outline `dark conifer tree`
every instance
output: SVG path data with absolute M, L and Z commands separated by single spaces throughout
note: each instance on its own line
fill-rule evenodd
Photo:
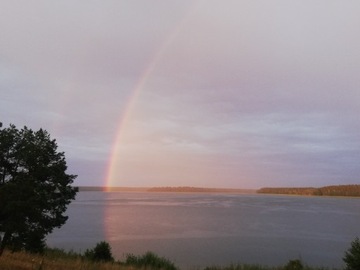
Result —
M 360 240 L 357 236 L 354 241 L 352 241 L 351 246 L 345 253 L 345 257 L 344 255 L 343 260 L 346 264 L 346 266 L 345 270 L 359 270 L 360 268 Z
M 64 153 L 57 151 L 57 142 L 51 139 L 49 133 L 42 129 L 34 131 L 26 127 L 20 130 L 13 125 L 8 128 L 0 129 L 0 232 L 3 236 L 0 240 L 0 256 L 6 245 L 13 250 L 23 249 L 33 252 L 41 252 L 44 248 L 46 235 L 52 232 L 54 228 L 60 227 L 66 222 L 67 218 L 64 214 L 69 203 L 76 198 L 77 188 L 71 186 L 76 176 L 65 173 L 67 169 Z

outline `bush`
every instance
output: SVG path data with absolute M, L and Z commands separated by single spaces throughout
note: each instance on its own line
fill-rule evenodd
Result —
M 83 256 L 81 254 L 76 252 L 72 250 L 68 251 L 63 250 L 65 249 L 55 248 L 51 248 L 47 247 L 46 249 L 45 247 L 45 252 L 44 254 L 47 258 L 52 259 L 74 259 L 79 259 Z
M 165 258 L 160 257 L 155 254 L 151 252 L 148 252 L 141 256 L 136 256 L 132 254 L 127 254 L 125 264 L 130 266 L 143 267 L 148 268 L 148 267 L 157 269 L 172 270 L 177 270 L 177 268 L 172 262 Z
M 300 260 L 296 259 L 297 260 L 289 260 L 289 262 L 285 265 L 284 270 L 300 270 L 304 269 L 304 268 Z
M 111 248 L 108 242 L 103 241 L 96 244 L 95 248 L 89 250 L 89 249 L 86 250 L 84 256 L 89 259 L 95 261 L 111 262 L 115 260 L 114 259 L 111 252 Z
M 257 265 L 239 264 L 231 264 L 231 265 L 223 267 L 214 266 L 208 267 L 207 267 L 203 270 L 280 270 L 280 268 L 270 267 L 263 266 Z
M 353 242 L 352 240 L 351 247 L 345 252 L 345 256 L 343 258 L 344 263 L 345 261 L 346 266 L 345 270 L 359 270 L 360 268 L 360 241 L 358 237 L 357 236 Z

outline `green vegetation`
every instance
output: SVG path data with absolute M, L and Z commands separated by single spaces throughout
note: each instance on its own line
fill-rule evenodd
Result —
M 82 256 L 73 252 L 68 252 L 58 249 L 45 249 L 43 254 L 35 254 L 23 251 L 16 252 L 12 252 L 8 250 L 5 250 L 3 255 L 0 259 L 0 269 L 3 270 L 63 270 L 67 269 L 76 270 L 136 270 L 121 265 L 110 262 L 96 262 L 86 259 Z
M 203 270 L 329 270 L 329 268 L 304 266 L 301 260 L 296 259 L 294 260 L 289 260 L 288 263 L 283 266 L 272 267 L 255 265 L 238 264 L 236 265 L 233 264 L 228 266 L 222 267 L 207 267 Z M 347 267 L 343 270 L 360 270 L 360 240 L 357 236 L 353 242 L 352 240 L 351 246 L 345 253 L 343 260 Z M 336 269 L 331 269 L 334 270 Z
M 87 250 L 83 255 L 72 251 L 68 252 L 60 249 L 50 249 L 46 248 L 42 254 L 35 254 L 21 251 L 17 252 L 10 252 L 10 250 L 6 250 L 0 261 L 0 269 L 5 270 L 23 270 L 27 269 L 46 270 L 56 270 L 71 269 L 75 270 L 79 269 L 94 270 L 135 270 L 139 269 L 156 270 L 177 270 L 178 268 L 170 261 L 151 252 L 148 252 L 141 256 L 127 255 L 125 262 L 115 261 L 111 253 L 111 246 L 106 242 L 103 241 L 99 243 L 92 249 Z
M 300 260 L 296 259 L 294 260 L 290 260 L 283 266 L 277 266 L 273 267 L 256 265 L 250 265 L 242 264 L 232 265 L 224 267 L 207 267 L 203 270 L 329 270 L 331 269 L 321 267 L 314 267 L 304 266 L 302 262 Z
M 0 269 L 5 270 L 23 270 L 27 269 L 42 270 L 61 270 L 65 269 L 80 270 L 84 269 L 89 270 L 171 270 L 175 270 L 179 269 L 170 261 L 151 252 L 148 252 L 142 256 L 128 255 L 125 262 L 114 261 L 112 262 L 96 261 L 86 258 L 86 256 L 72 252 L 68 252 L 58 249 L 46 249 L 43 255 L 39 255 L 23 252 L 22 251 L 13 253 L 6 250 L 0 261 Z M 304 266 L 302 264 L 299 260 L 293 260 L 283 266 L 273 267 L 254 265 L 239 264 L 222 267 L 207 267 L 203 270 L 326 270 L 326 268 L 320 268 Z
M 160 257 L 157 255 L 151 252 L 147 252 L 147 253 L 141 256 L 137 256 L 130 254 L 128 254 L 126 258 L 125 265 L 130 266 L 134 266 L 139 268 L 152 269 L 176 270 L 178 269 L 172 262 L 165 258 Z
M 77 189 L 71 186 L 76 176 L 67 174 L 67 166 L 63 152 L 57 152 L 57 142 L 51 139 L 49 134 L 43 129 L 36 131 L 27 128 L 17 129 L 13 124 L 8 128 L 0 129 L 0 235 L 4 235 L 0 241 L 0 256 L 6 246 L 14 251 L 19 250 L 24 250 L 32 252 L 42 252 L 45 247 L 45 238 L 54 228 L 63 226 L 68 218 L 64 214 L 69 203 L 75 199 Z
M 95 261 L 111 262 L 115 260 L 114 259 L 111 252 L 111 248 L 109 244 L 107 242 L 103 241 L 102 241 L 95 246 L 95 248 L 86 250 L 84 256 L 89 259 Z
M 207 267 L 203 270 L 329 270 L 331 269 L 321 267 L 315 267 L 303 266 L 302 262 L 299 260 L 290 260 L 288 263 L 283 266 L 278 266 L 274 267 L 255 265 L 250 265 L 242 264 L 232 265 L 224 267 Z
M 293 195 L 316 196 L 341 196 L 360 197 L 360 185 L 339 185 L 335 186 L 327 186 L 319 188 L 308 187 L 300 188 L 270 188 L 268 187 L 259 189 L 256 193 L 269 194 L 280 194 Z
M 12 252 L 6 250 L 0 260 L 0 269 L 5 270 L 23 270 L 27 269 L 46 270 L 56 270 L 69 269 L 78 270 L 82 269 L 91 270 L 177 270 L 179 269 L 170 261 L 151 252 L 148 252 L 140 256 L 130 254 L 126 256 L 125 262 L 117 261 L 113 260 L 110 245 L 106 242 L 100 242 L 92 249 L 87 250 L 84 255 L 73 252 L 66 252 L 60 249 L 45 249 L 44 254 L 35 254 L 22 251 L 18 252 Z M 330 270 L 329 268 L 319 267 L 312 267 L 304 265 L 300 260 L 290 260 L 282 266 L 269 266 L 238 264 L 232 264 L 228 266 L 221 267 L 217 266 L 205 267 L 204 270 Z M 351 244 L 351 247 L 346 251 L 343 259 L 346 264 L 345 270 L 359 270 L 360 262 L 360 241 L 357 237 Z M 98 255 L 97 259 L 93 258 Z
M 345 252 L 345 255 L 343 259 L 346 264 L 346 270 L 359 270 L 360 268 L 360 241 L 358 237 L 351 243 L 351 247 Z
M 295 260 L 291 260 L 284 266 L 284 270 L 303 270 L 304 268 L 304 267 L 301 261 L 297 259 Z

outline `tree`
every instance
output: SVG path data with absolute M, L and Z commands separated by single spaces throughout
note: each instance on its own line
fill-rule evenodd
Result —
M 106 262 L 110 261 L 114 261 L 114 259 L 111 252 L 111 247 L 108 242 L 103 241 L 98 243 L 97 243 L 94 249 L 88 250 L 85 251 L 85 257 L 86 257 L 94 261 L 106 261 Z
M 11 124 L 8 128 L 0 129 L 0 232 L 2 236 L 0 240 L 0 256 L 6 246 L 14 250 L 24 249 L 33 252 L 41 252 L 44 248 L 46 235 L 52 232 L 54 228 L 63 226 L 68 217 L 64 215 L 68 205 L 75 197 L 78 189 L 71 186 L 76 176 L 66 173 L 67 167 L 63 151 L 58 153 L 56 140 L 52 140 L 48 132 L 42 129 L 34 131 L 26 127 L 20 130 Z
M 360 268 L 360 241 L 358 237 L 357 236 L 354 241 L 352 241 L 351 246 L 345 253 L 345 257 L 344 255 L 343 260 L 346 264 L 346 270 L 359 270 Z

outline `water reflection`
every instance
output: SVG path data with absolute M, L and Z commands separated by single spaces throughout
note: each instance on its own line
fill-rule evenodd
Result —
M 76 202 L 69 207 L 69 222 L 49 238 L 51 244 L 76 250 L 92 247 L 98 242 L 105 239 L 112 245 L 114 256 L 121 260 L 126 253 L 142 254 L 150 250 L 168 258 L 185 268 L 236 262 L 276 265 L 283 264 L 290 259 L 301 258 L 306 264 L 333 267 L 342 267 L 342 257 L 350 242 L 359 234 L 360 216 L 359 212 L 360 200 L 355 199 L 291 197 L 281 196 L 251 195 L 185 194 L 155 193 L 119 193 L 81 192 Z

